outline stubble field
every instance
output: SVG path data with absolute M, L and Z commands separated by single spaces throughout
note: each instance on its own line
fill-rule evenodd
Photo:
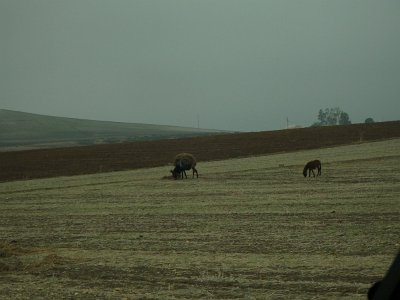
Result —
M 7 299 L 283 299 L 364 299 L 371 284 L 383 276 L 400 246 L 398 236 L 400 229 L 400 138 L 386 141 L 247 158 L 198 163 L 200 178 L 174 181 L 167 177 L 170 168 L 164 167 L 102 174 L 0 183 L 0 298 Z M 305 161 L 319 158 L 322 162 L 322 177 L 305 179 L 301 173 Z

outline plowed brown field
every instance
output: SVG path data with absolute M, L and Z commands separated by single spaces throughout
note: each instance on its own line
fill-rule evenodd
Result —
M 343 126 L 334 126 L 271 131 L 222 135 L 191 138 L 103 145 L 68 148 L 6 152 L 0 152 L 0 181 L 7 181 L 25 179 L 96 173 L 160 166 L 169 164 L 178 152 L 189 152 L 194 154 L 199 161 L 206 161 L 232 158 L 319 148 L 354 143 L 400 137 L 400 121 L 393 121 L 368 124 L 358 124 Z

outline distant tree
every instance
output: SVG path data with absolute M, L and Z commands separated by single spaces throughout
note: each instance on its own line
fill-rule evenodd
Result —
M 370 117 L 366 119 L 365 118 L 365 123 L 370 124 L 368 123 L 373 123 L 376 121 L 372 120 L 374 119 Z
M 320 108 L 318 115 L 318 119 L 319 123 L 314 123 L 313 125 L 319 124 L 319 126 L 327 125 L 327 114 L 321 109 Z
M 318 113 L 318 122 L 313 123 L 312 125 L 313 127 L 317 126 L 334 125 L 340 125 L 351 124 L 351 122 L 348 114 L 340 109 L 339 107 L 335 107 L 333 108 L 327 108 L 324 110 L 320 109 Z
M 327 113 L 327 124 L 330 125 L 337 125 L 338 119 L 338 114 L 339 108 L 329 108 L 331 109 L 326 109 Z
M 340 114 L 339 121 L 339 125 L 346 125 L 351 124 L 351 122 L 349 116 L 346 112 L 341 112 Z

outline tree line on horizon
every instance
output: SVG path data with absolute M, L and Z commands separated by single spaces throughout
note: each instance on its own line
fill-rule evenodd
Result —
M 330 108 L 320 109 L 318 113 L 317 120 L 319 121 L 312 123 L 311 127 L 325 126 L 340 125 L 347 125 L 352 124 L 350 118 L 349 114 L 344 111 L 339 107 L 332 107 L 334 108 Z M 373 119 L 369 117 L 363 122 L 366 123 L 374 123 Z

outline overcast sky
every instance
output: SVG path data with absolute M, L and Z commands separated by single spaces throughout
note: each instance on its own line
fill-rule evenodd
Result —
M 0 0 L 0 108 L 60 116 L 91 119 L 197 127 L 198 121 L 203 128 L 245 131 L 285 129 L 287 116 L 291 124 L 308 126 L 317 120 L 318 109 L 338 106 L 349 114 L 352 123 L 363 122 L 368 116 L 380 121 L 400 119 L 400 0 L 140 0 Z

